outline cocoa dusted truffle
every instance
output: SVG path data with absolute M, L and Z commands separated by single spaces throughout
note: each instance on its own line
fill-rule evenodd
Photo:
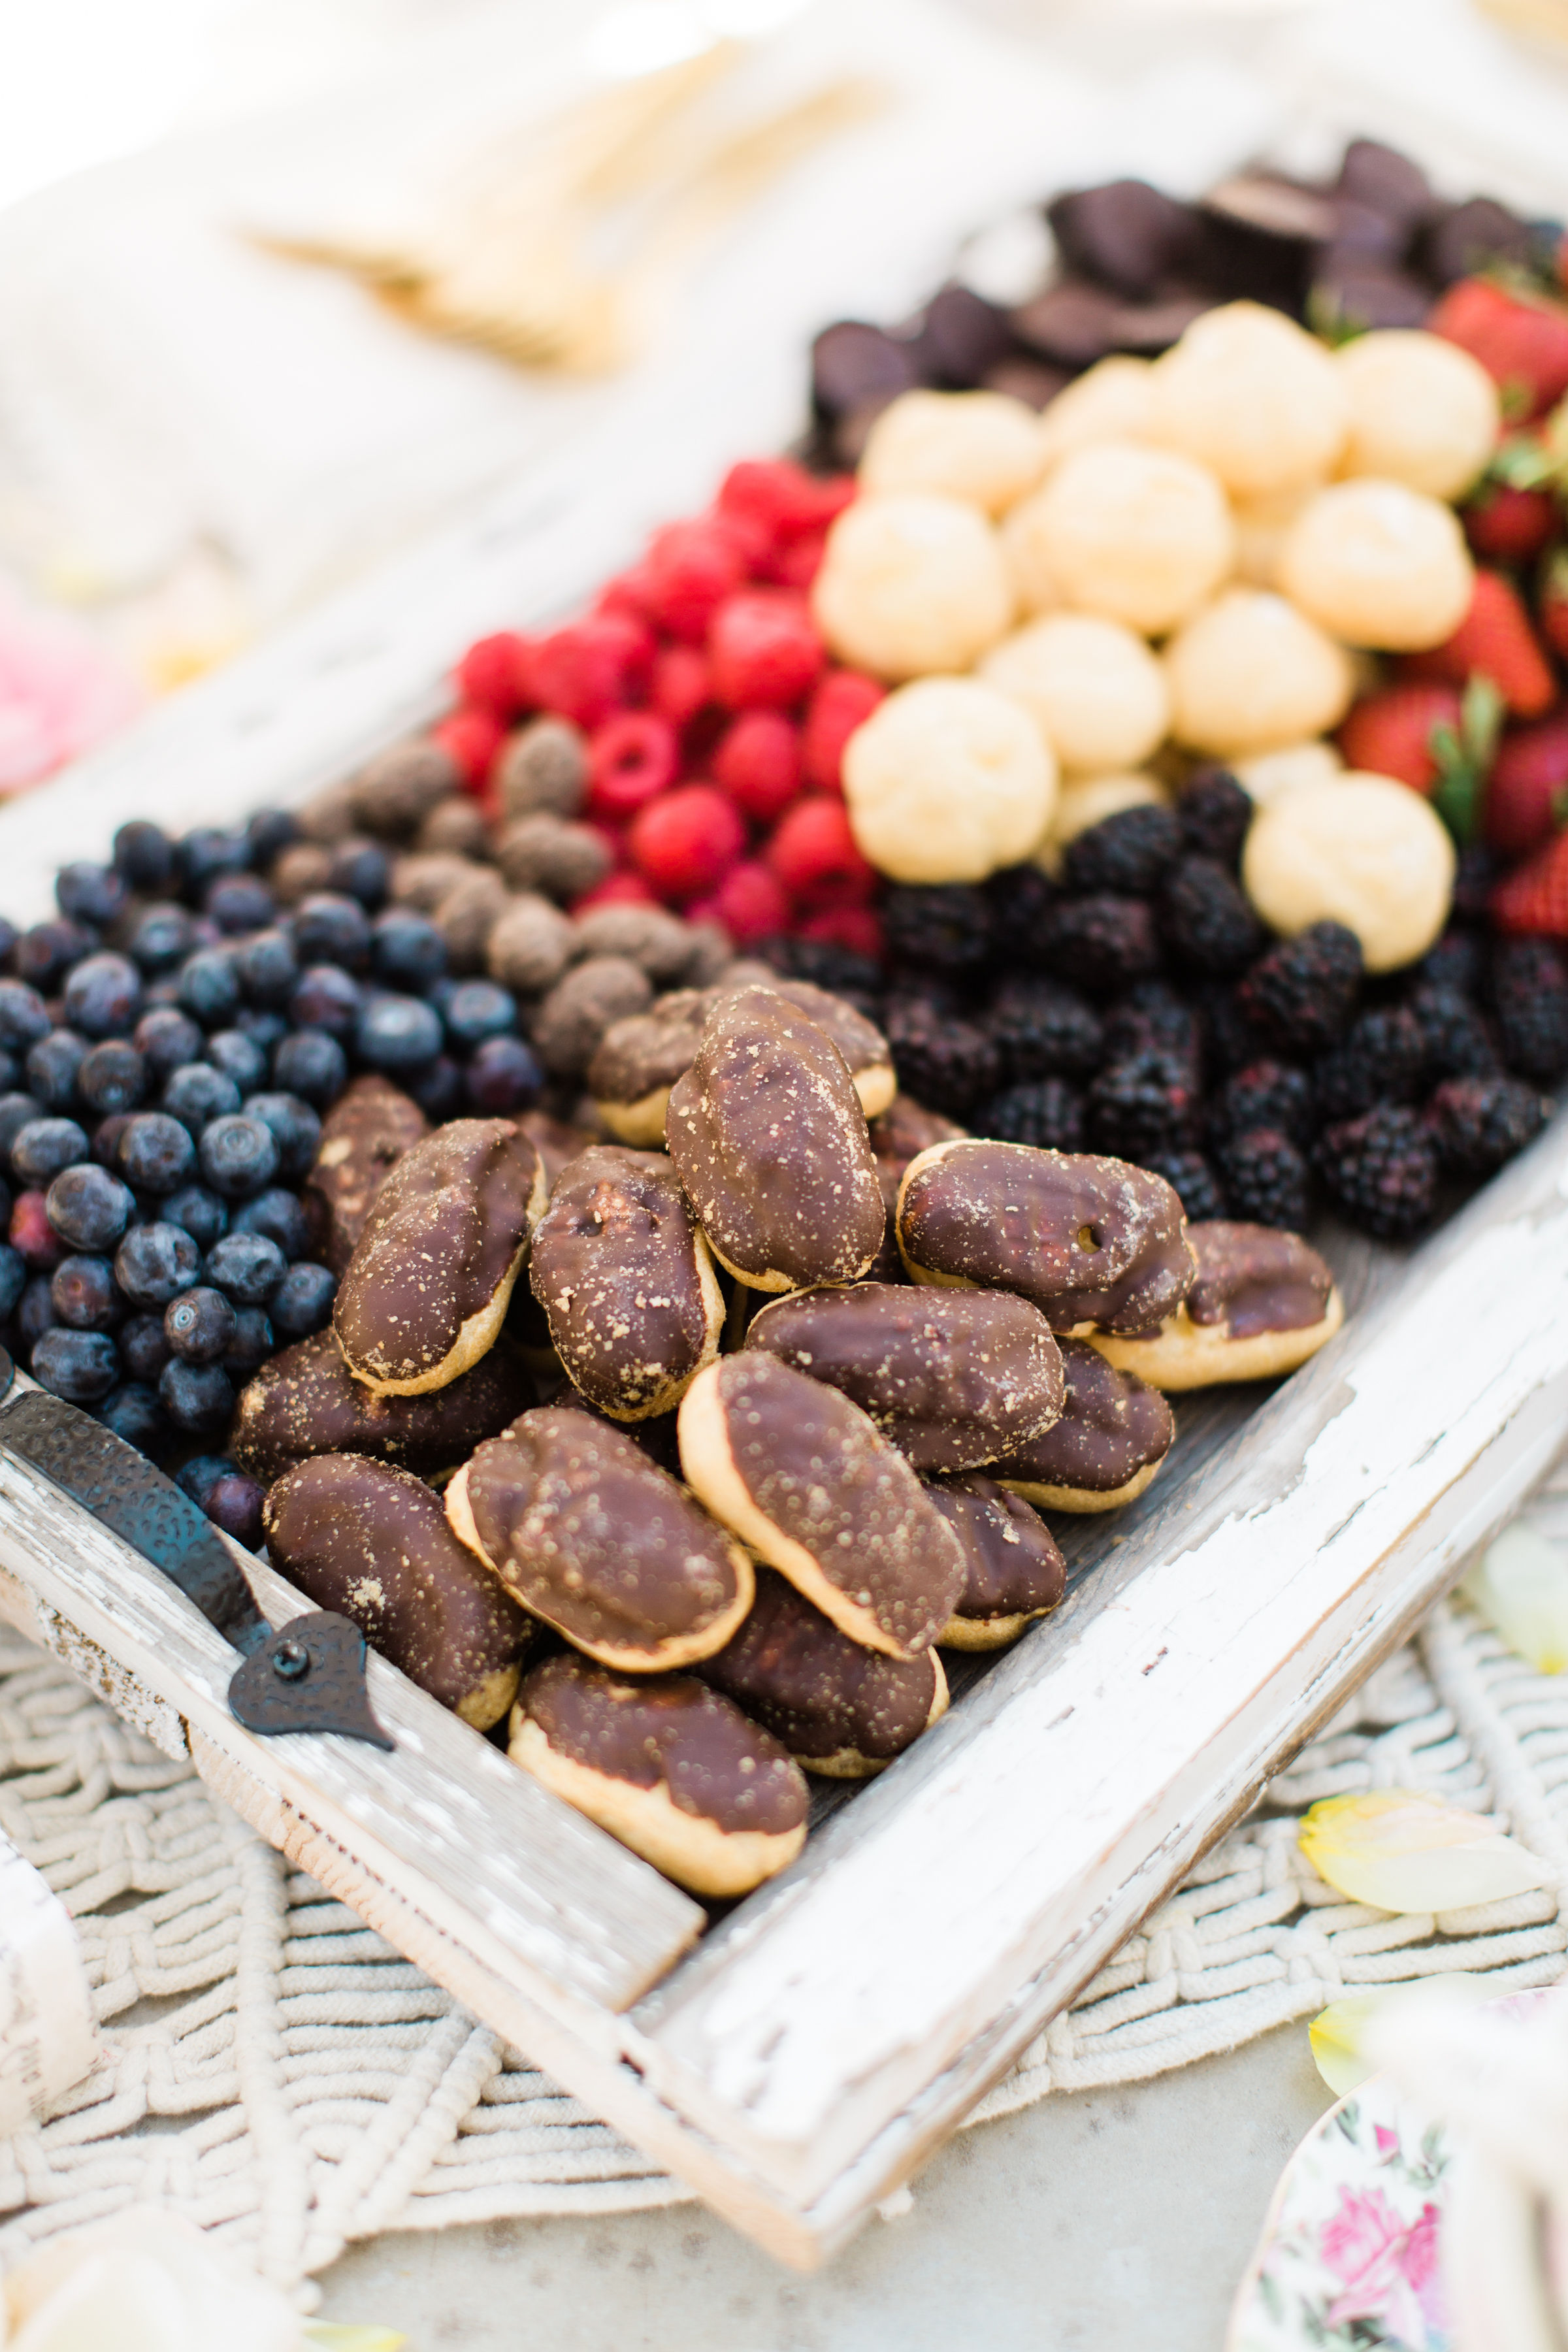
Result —
M 1110 1362 L 1166 1391 L 1279 1376 L 1297 1369 L 1331 1338 L 1343 1322 L 1342 1301 L 1326 1261 L 1298 1234 L 1254 1223 L 1215 1220 L 1190 1225 L 1187 1236 L 1197 1258 L 1198 1276 L 1185 1302 L 1152 1331 L 1124 1338 L 1093 1333 L 1092 1341 Z
M 341 1277 L 348 1266 L 374 1196 L 398 1160 L 429 1132 L 429 1122 L 417 1104 L 383 1076 L 366 1075 L 354 1079 L 324 1118 L 318 1150 L 304 1188 L 308 1207 L 313 1210 L 323 1226 L 322 1257 L 331 1272 Z
M 490 1349 L 472 1369 L 441 1389 L 411 1395 L 379 1395 L 353 1377 L 330 1328 L 289 1348 L 267 1361 L 240 1392 L 227 1445 L 241 1468 L 266 1486 L 312 1455 L 349 1453 L 397 1465 L 425 1479 L 452 1471 L 485 1439 L 496 1434 L 534 1402 L 534 1385 L 527 1369 L 507 1344 Z
M 939 1639 L 944 1645 L 963 1650 L 987 1650 L 1006 1645 L 1019 1636 L 1032 1620 L 1056 1609 L 1065 1591 L 1066 1566 L 1054 1537 L 1030 1504 L 988 1477 L 972 1473 L 927 1483 L 926 1492 L 959 1539 L 965 1559 L 966 1584 L 952 1616 Z
M 1163 1395 L 1133 1374 L 1117 1370 L 1089 1342 L 1064 1337 L 1060 1343 L 1067 1388 L 1062 1415 L 1044 1435 L 987 1466 L 989 1476 L 1038 1507 L 1098 1514 L 1123 1507 L 1143 1493 L 1166 1456 L 1174 1435 L 1174 1421 Z

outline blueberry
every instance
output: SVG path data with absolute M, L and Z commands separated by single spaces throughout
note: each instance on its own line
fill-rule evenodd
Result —
M 91 952 L 100 944 L 97 933 L 85 927 L 60 919 L 32 926 L 18 937 L 12 953 L 13 968 L 19 981 L 48 995 L 58 990 L 71 967 Z
M 214 1030 L 229 1025 L 240 1004 L 241 988 L 233 956 L 220 948 L 200 949 L 186 959 L 179 972 L 178 1000 L 182 1008 L 205 1029 Z
M 237 1310 L 235 1335 L 222 1360 L 226 1370 L 237 1379 L 247 1380 L 275 1351 L 276 1340 L 270 1320 L 260 1307 L 246 1307 Z
M 134 1204 L 130 1189 L 101 1167 L 89 1162 L 68 1167 L 54 1178 L 47 1192 L 46 1205 L 49 1223 L 58 1235 L 75 1250 L 99 1254 L 111 1249 L 124 1234 Z
M 8 1160 L 12 1145 L 22 1128 L 43 1116 L 46 1107 L 30 1095 L 17 1091 L 0 1096 L 0 1160 Z
M 153 1083 L 161 1086 L 176 1067 L 199 1060 L 205 1049 L 205 1035 L 197 1024 L 174 1005 L 163 1005 L 143 1013 L 132 1035 L 132 1043 L 143 1057 Z
M 25 1066 L 27 1087 L 33 1096 L 51 1111 L 65 1112 L 78 1106 L 78 1074 L 89 1050 L 87 1041 L 67 1028 L 54 1031 L 27 1048 Z
M 427 918 L 405 908 L 391 908 L 378 917 L 373 928 L 373 965 L 377 977 L 390 985 L 421 992 L 447 972 L 447 952 L 443 936 Z
M 78 1404 L 95 1404 L 114 1387 L 120 1371 L 115 1341 L 108 1332 L 55 1328 L 44 1332 L 31 1349 L 30 1370 L 40 1385 L 68 1402 Z
M 239 1111 L 241 1093 L 234 1079 L 208 1063 L 199 1062 L 184 1066 L 171 1074 L 163 1091 L 161 1108 L 184 1124 L 194 1137 L 198 1137 L 214 1119 Z
M 235 1112 L 214 1119 L 202 1132 L 198 1150 L 203 1177 L 214 1190 L 227 1198 L 242 1198 L 264 1189 L 279 1171 L 279 1151 L 271 1129 L 260 1117 Z M 252 1097 L 252 1104 L 277 1097 Z
M 422 1070 L 401 1081 L 405 1089 L 418 1105 L 431 1123 L 437 1126 L 462 1113 L 465 1102 L 464 1073 L 449 1055 L 442 1055 Z
M 164 1333 L 172 1349 L 184 1362 L 198 1364 L 215 1363 L 222 1358 L 235 1336 L 237 1321 L 234 1305 L 220 1290 L 203 1285 L 184 1291 L 167 1305 L 164 1315 Z
M 116 1163 L 119 1171 L 137 1192 L 171 1193 L 191 1178 L 196 1159 L 195 1142 L 187 1125 L 164 1111 L 146 1111 L 132 1116 L 117 1139 Z
M 287 810 L 274 808 L 258 811 L 249 819 L 246 827 L 246 837 L 253 867 L 266 871 L 283 851 L 301 836 L 298 819 Z
M 215 1434 L 226 1429 L 233 1412 L 234 1393 L 230 1380 L 218 1364 L 193 1365 L 174 1358 L 160 1375 L 158 1397 L 176 1428 L 194 1435 Z
M 180 1227 L 162 1221 L 130 1230 L 114 1257 L 114 1274 L 121 1290 L 135 1306 L 161 1308 L 197 1281 L 202 1256 L 194 1239 Z
M 0 916 L 0 965 L 9 960 L 19 936 L 17 928 L 7 919 Z
M 472 979 L 460 982 L 446 1001 L 442 1012 L 448 1035 L 459 1055 L 480 1045 L 488 1038 L 509 1034 L 515 1031 L 517 1019 L 516 1001 L 509 992 L 489 980 Z
M 276 1087 L 298 1095 L 319 1108 L 328 1108 L 343 1088 L 347 1079 L 347 1060 L 342 1046 L 335 1038 L 321 1029 L 303 1029 L 288 1035 L 279 1044 L 271 1072 Z
M 113 837 L 112 851 L 114 866 L 133 890 L 144 896 L 155 896 L 168 889 L 174 877 L 174 846 L 160 826 L 145 820 L 132 820 L 118 828 Z
M 298 982 L 300 966 L 291 934 L 279 927 L 258 929 L 237 949 L 235 961 L 241 986 L 253 1005 L 280 1005 L 285 1003 Z
M 325 1328 L 330 1320 L 337 1283 L 327 1268 L 316 1263 L 302 1261 L 293 1265 L 270 1302 L 269 1314 L 276 1331 L 285 1340 L 304 1339 Z
M 61 867 L 56 877 L 55 894 L 61 915 L 68 920 L 103 928 L 111 922 L 124 910 L 129 894 L 124 877 L 113 869 L 87 861 L 74 861 Z
M 136 920 L 129 939 L 129 952 L 143 973 L 152 977 L 169 973 L 195 950 L 196 943 L 189 912 L 174 902 L 150 905 Z
M 263 1543 L 263 1509 L 267 1491 L 255 1480 L 236 1468 L 225 1474 L 211 1488 L 205 1507 L 207 1517 L 247 1549 L 258 1550 Z
M 98 1409 L 98 1419 L 110 1432 L 144 1454 L 153 1454 L 162 1450 L 169 1436 L 168 1422 L 153 1388 L 132 1381 L 113 1388 Z
M 183 836 L 175 846 L 175 865 L 183 895 L 195 904 L 203 901 L 211 884 L 221 875 L 246 871 L 250 862 L 249 845 L 245 836 L 211 828 L 195 828 Z
M 285 1180 L 299 1180 L 310 1172 L 320 1143 L 321 1120 L 308 1103 L 288 1092 L 266 1092 L 248 1096 L 243 1106 L 247 1117 L 262 1122 L 270 1131 L 278 1150 L 278 1171 Z
M 243 1009 L 236 1017 L 235 1027 L 240 1034 L 252 1040 L 270 1061 L 278 1046 L 290 1032 L 287 1019 L 279 1013 L 247 1008 Z
M 391 862 L 387 850 L 379 843 L 355 838 L 342 843 L 334 849 L 329 877 L 329 890 L 353 898 L 372 914 L 384 904 L 389 888 Z
M 71 971 L 64 989 L 64 1010 L 67 1024 L 92 1039 L 130 1034 L 141 1009 L 142 983 L 136 966 L 126 957 L 110 951 L 90 955 Z
M 273 893 L 258 877 L 247 873 L 219 877 L 209 887 L 204 898 L 204 911 L 224 936 L 234 936 L 253 932 L 272 922 L 277 910 Z
M 23 1075 L 22 1064 L 14 1053 L 0 1048 L 0 1093 L 7 1092 L 15 1089 L 20 1085 Z
M 226 1475 L 237 1473 L 238 1465 L 227 1455 L 198 1454 L 186 1461 L 174 1474 L 174 1483 L 199 1509 L 205 1511 L 208 1496 L 219 1480 Z
M 121 1137 L 136 1113 L 110 1113 L 100 1119 L 92 1130 L 91 1142 L 91 1158 L 98 1165 L 111 1171 L 119 1167 L 119 1149 Z
M 44 1274 L 35 1274 L 28 1280 L 21 1296 L 16 1311 L 18 1332 L 25 1346 L 29 1351 L 47 1330 L 56 1328 L 57 1320 L 52 1301 L 50 1277 Z
M 143 1059 L 128 1040 L 116 1038 L 95 1045 L 86 1055 L 77 1075 L 80 1094 L 90 1109 L 105 1114 L 132 1110 L 140 1105 L 146 1092 L 147 1072 Z
M 125 1299 L 118 1288 L 110 1259 L 100 1255 L 77 1255 L 64 1258 L 50 1278 L 50 1297 L 58 1323 L 73 1328 L 98 1331 L 111 1330 L 125 1318 Z
M 28 1271 L 26 1262 L 17 1251 L 6 1244 L 0 1244 L 0 1322 L 8 1321 L 16 1309 L 28 1280 Z
M 283 1280 L 288 1265 L 279 1244 L 258 1233 L 240 1232 L 226 1235 L 209 1251 L 205 1271 L 207 1280 L 228 1297 L 237 1307 L 254 1307 L 262 1305 Z
M 234 1211 L 230 1231 L 234 1234 L 255 1234 L 274 1242 L 286 1259 L 291 1262 L 305 1255 L 310 1243 L 310 1225 L 302 1204 L 294 1193 L 276 1186 L 261 1192 Z
M 315 964 L 302 975 L 289 1002 L 288 1013 L 296 1028 L 317 1027 L 324 1030 L 346 1045 L 352 1037 L 360 1010 L 363 993 L 354 981 L 333 964 Z
M 162 1313 L 140 1313 L 130 1318 L 121 1327 L 118 1336 L 120 1360 L 130 1379 L 154 1386 L 171 1353 L 163 1330 Z
M 544 1073 L 529 1046 L 520 1037 L 501 1036 L 489 1038 L 477 1049 L 467 1066 L 465 1080 L 468 1106 L 477 1116 L 507 1116 L 537 1101 L 544 1084 Z
M 292 928 L 298 953 L 305 964 L 325 963 L 356 970 L 367 962 L 371 939 L 370 924 L 363 908 L 353 898 L 334 891 L 308 895 L 295 910 Z
M 162 1203 L 162 1213 L 167 1222 L 179 1225 L 190 1234 L 203 1252 L 209 1252 L 228 1232 L 229 1215 L 226 1204 L 211 1191 L 195 1182 L 183 1186 Z
M 231 1079 L 242 1096 L 258 1088 L 268 1075 L 268 1055 L 253 1038 L 239 1030 L 225 1030 L 215 1034 L 206 1045 L 205 1057 L 215 1067 Z
M 63 1170 L 89 1156 L 87 1133 L 73 1118 L 45 1116 L 30 1121 L 18 1131 L 11 1146 L 11 1164 L 17 1177 L 28 1187 L 47 1188 Z
M 355 1046 L 358 1056 L 372 1068 L 396 1076 L 427 1066 L 439 1052 L 443 1042 L 441 1019 L 430 1005 L 415 997 L 382 993 L 367 1000 L 356 1026 Z
M 19 980 L 0 979 L 0 1045 L 10 1050 L 25 1053 L 30 1046 L 49 1034 L 52 1024 L 43 1000 L 37 990 Z

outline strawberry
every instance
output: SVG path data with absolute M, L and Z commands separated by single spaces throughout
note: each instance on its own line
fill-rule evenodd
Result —
M 1464 685 L 1472 675 L 1484 675 L 1495 684 L 1508 709 L 1518 718 L 1538 718 L 1550 708 L 1557 694 L 1552 671 L 1516 590 L 1502 573 L 1482 569 L 1477 571 L 1469 610 L 1451 637 L 1440 646 L 1403 659 L 1400 677 Z
M 1433 745 L 1434 731 L 1445 726 L 1457 732 L 1461 717 L 1460 689 L 1447 683 L 1406 681 L 1381 688 L 1355 702 L 1339 730 L 1338 744 L 1349 767 L 1393 777 L 1429 798 L 1441 772 Z
M 1486 795 L 1485 831 L 1488 843 L 1502 853 L 1517 856 L 1531 849 L 1553 833 L 1568 786 L 1568 709 L 1561 709 L 1531 726 L 1509 730 L 1504 736 L 1494 761 Z
M 1473 353 L 1500 387 L 1505 413 L 1520 423 L 1542 415 L 1568 390 L 1568 308 L 1543 296 L 1518 291 L 1484 277 L 1470 277 L 1451 285 L 1427 316 L 1426 327 Z
M 1568 831 L 1557 834 L 1492 889 L 1488 907 L 1496 929 L 1511 935 L 1545 934 L 1568 938 Z
M 1543 572 L 1536 602 L 1536 623 L 1547 643 L 1559 656 L 1568 659 L 1568 551 L 1560 551 L 1552 557 Z
M 1505 482 L 1487 481 L 1461 511 L 1460 517 L 1471 551 L 1489 562 L 1510 564 L 1528 562 L 1540 555 L 1553 536 L 1557 519 L 1555 501 L 1549 492 L 1542 488 L 1515 487 Z

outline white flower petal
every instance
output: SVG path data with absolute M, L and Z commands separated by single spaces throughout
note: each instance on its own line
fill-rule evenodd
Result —
M 1465 1576 L 1462 1588 L 1474 1605 L 1493 1624 L 1510 1647 L 1542 1674 L 1557 1675 L 1568 1667 L 1568 1552 L 1526 1524 L 1518 1521 L 1504 1531 Z
M 1320 2074 L 1338 2097 L 1346 2096 L 1377 2070 L 1377 2061 L 1368 2053 L 1368 2035 L 1392 2013 L 1401 2013 L 1435 1999 L 1462 1993 L 1467 2004 L 1480 2005 L 1497 1995 L 1485 1975 L 1452 1970 L 1403 1984 L 1373 1988 L 1332 2002 L 1310 2021 L 1309 2032 L 1311 2052 Z
M 1494 1831 L 1479 1816 L 1415 1791 L 1381 1790 L 1322 1801 L 1305 1815 L 1300 1832 L 1300 1851 L 1325 1881 L 1349 1898 L 1389 1912 L 1405 1913 L 1452 1911 L 1557 1885 L 1556 1871 L 1513 1839 Z

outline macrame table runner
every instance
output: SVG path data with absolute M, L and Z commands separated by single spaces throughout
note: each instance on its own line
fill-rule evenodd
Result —
M 82 1939 L 103 2040 L 99 2066 L 39 2122 L 0 2146 L 0 2257 L 136 2200 L 164 2200 L 220 2234 L 275 2284 L 310 2301 L 310 2279 L 352 2242 L 381 2232 L 534 2215 L 606 2213 L 685 2201 L 689 2196 L 209 1797 L 188 1765 L 168 1761 L 45 1654 L 0 1626 L 0 1827 L 67 1903 Z M 1545 1892 L 1447 1916 L 1394 1916 L 1341 1900 L 1298 1853 L 1298 1817 L 1318 1798 L 1392 1785 L 1427 1790 L 1495 1817 L 1568 1878 L 1568 1682 L 1531 1671 L 1460 1601 L 1450 1601 L 1363 1690 L 975 2109 L 972 2123 L 1014 2111 L 1051 2093 L 1145 2079 L 1313 2012 L 1345 1991 L 1458 1968 L 1489 1971 L 1500 1990 L 1549 1983 L 1565 1970 L 1565 1898 Z M 1568 1473 L 1561 1470 L 1525 1516 L 1568 1542 Z

